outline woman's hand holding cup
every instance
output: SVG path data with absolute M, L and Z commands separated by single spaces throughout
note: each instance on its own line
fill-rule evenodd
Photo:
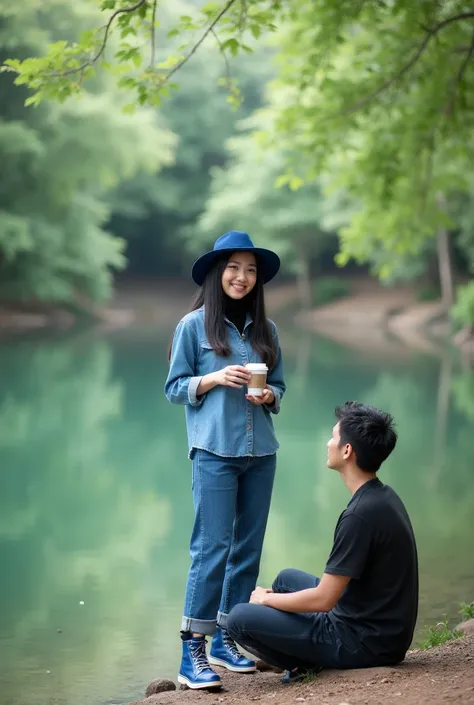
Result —
M 224 386 L 240 389 L 246 384 L 253 394 L 246 394 L 246 399 L 254 405 L 272 404 L 274 401 L 274 395 L 271 389 L 265 386 L 266 374 L 266 365 L 258 363 L 256 364 L 250 363 L 248 367 L 236 365 L 231 365 L 227 366 L 213 374 L 214 384 Z M 262 389 L 255 389 L 251 386 L 256 384 L 261 385 Z
M 246 399 L 255 405 L 261 405 L 266 404 L 270 405 L 273 404 L 275 398 L 273 393 L 271 389 L 265 388 L 261 396 L 255 396 L 246 394 Z
M 227 386 L 240 389 L 250 381 L 251 374 L 245 367 L 237 365 L 229 365 L 215 373 L 216 377 L 216 381 L 218 385 Z

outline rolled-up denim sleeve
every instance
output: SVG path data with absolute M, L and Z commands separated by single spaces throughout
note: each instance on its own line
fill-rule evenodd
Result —
M 180 321 L 177 327 L 173 338 L 169 371 L 165 384 L 165 396 L 171 403 L 198 406 L 202 404 L 205 394 L 197 398 L 197 390 L 202 376 L 195 376 L 195 370 L 197 354 L 197 339 L 193 328 L 184 321 Z
M 286 387 L 283 376 L 283 366 L 282 355 L 276 328 L 273 323 L 273 338 L 277 348 L 277 360 L 275 365 L 268 375 L 267 380 L 267 387 L 271 389 L 274 395 L 274 401 L 270 404 L 265 404 L 266 408 L 273 414 L 279 414 L 280 408 L 281 400 L 286 390 Z

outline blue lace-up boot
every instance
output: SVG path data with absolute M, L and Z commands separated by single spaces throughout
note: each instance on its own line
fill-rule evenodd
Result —
M 212 670 L 209 664 L 206 653 L 206 641 L 204 637 L 193 637 L 190 635 L 182 635 L 182 659 L 179 671 L 178 678 L 179 683 L 187 686 L 191 689 L 214 688 L 220 688 L 222 685 L 219 675 Z
M 257 671 L 255 662 L 241 654 L 238 650 L 235 643 L 226 630 L 217 626 L 217 630 L 212 642 L 209 660 L 210 664 L 222 666 L 233 672 L 248 673 Z

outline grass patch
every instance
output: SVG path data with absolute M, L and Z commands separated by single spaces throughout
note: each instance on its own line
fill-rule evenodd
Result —
M 309 670 L 304 674 L 302 678 L 299 682 L 305 684 L 305 683 L 309 683 L 315 680 L 318 676 L 321 670 L 322 669 L 316 669 L 312 670 Z
M 439 646 L 449 641 L 456 639 L 464 635 L 460 632 L 452 629 L 450 629 L 447 618 L 445 616 L 444 620 L 429 628 L 426 635 L 425 639 L 420 642 L 420 649 L 425 650 Z
M 474 619 L 474 602 L 470 602 L 472 603 L 461 603 L 460 606 L 460 611 L 459 609 L 463 621 L 468 621 L 466 620 Z

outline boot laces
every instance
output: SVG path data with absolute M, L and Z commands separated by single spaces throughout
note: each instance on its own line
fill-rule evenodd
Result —
M 222 629 L 222 640 L 225 647 L 230 653 L 234 658 L 242 658 L 242 654 L 239 651 L 234 641 L 230 636 L 226 630 Z
M 189 648 L 190 652 L 197 674 L 199 674 L 206 669 L 210 668 L 207 657 L 206 652 L 206 642 L 207 641 L 203 640 L 196 643 L 191 643 Z

